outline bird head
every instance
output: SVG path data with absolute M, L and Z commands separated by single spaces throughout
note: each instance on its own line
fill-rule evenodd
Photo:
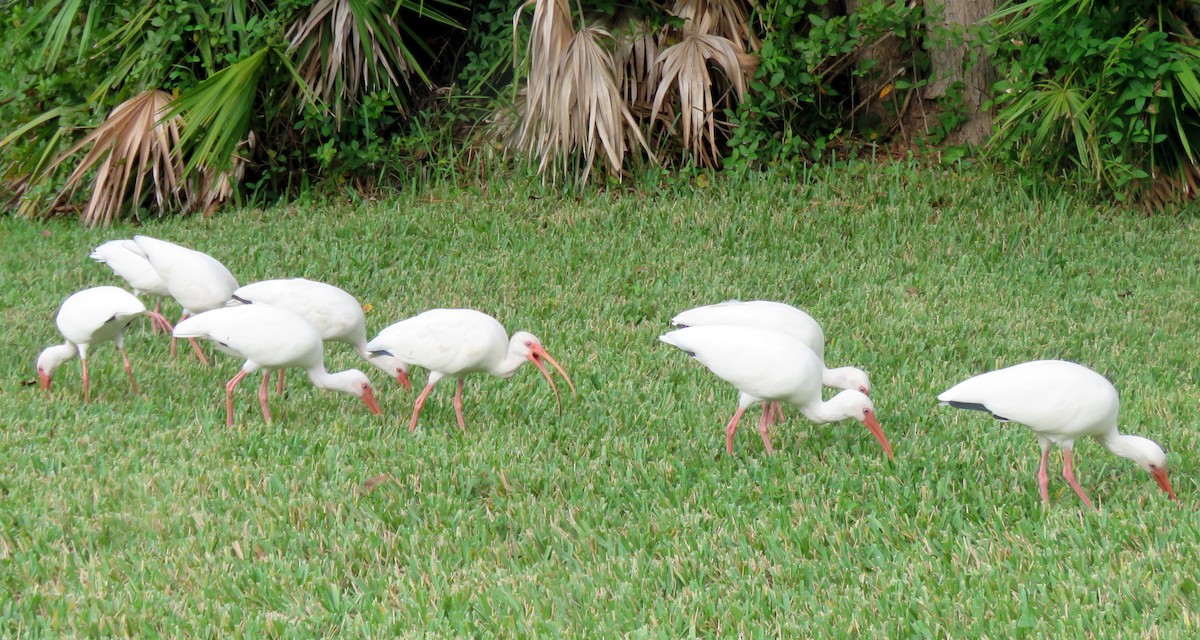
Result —
M 367 360 L 390 376 L 395 378 L 405 391 L 411 391 L 411 383 L 407 371 L 409 364 L 387 351 L 379 351 L 369 352 Z
M 364 373 L 356 369 L 351 369 L 334 375 L 335 381 L 331 388 L 359 397 L 367 406 L 372 415 L 381 415 L 382 411 L 374 396 L 371 384 Z
M 1137 436 L 1125 435 L 1121 437 L 1121 448 L 1125 451 L 1115 452 L 1134 461 L 1151 475 L 1162 490 L 1172 499 L 1177 498 L 1169 479 L 1168 475 L 1166 454 L 1158 444 L 1149 439 Z
M 877 418 L 874 405 L 870 397 L 860 391 L 852 389 L 846 389 L 835 396 L 828 402 L 837 408 L 839 412 L 846 417 L 855 419 L 865 425 L 883 447 L 889 458 L 894 457 L 893 449 L 884 432 Z
M 550 374 L 541 361 L 544 360 L 554 367 L 567 381 L 573 393 L 577 392 L 568 374 L 545 349 L 538 338 L 530 332 L 520 331 L 511 336 L 509 349 L 510 353 L 519 354 L 532 362 L 549 383 L 554 391 L 560 414 L 561 412 L 561 399 L 556 386 Z
M 828 385 L 843 389 L 855 390 L 865 395 L 870 395 L 871 388 L 871 384 L 867 375 L 864 371 L 855 367 L 847 366 L 826 370 L 824 377 Z
M 58 367 L 78 354 L 77 348 L 70 344 L 62 344 L 47 348 L 40 353 L 36 363 L 36 367 L 40 389 L 48 393 L 51 387 L 52 378 Z

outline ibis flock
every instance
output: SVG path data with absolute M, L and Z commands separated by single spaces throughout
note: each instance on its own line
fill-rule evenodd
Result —
M 561 412 L 560 393 L 546 364 L 556 369 L 574 393 L 574 382 L 535 335 L 524 330 L 509 334 L 495 318 L 472 309 L 434 309 L 392 324 L 368 341 L 364 309 L 352 295 L 333 285 L 300 278 L 269 280 L 242 286 L 221 262 L 202 252 L 142 235 L 103 243 L 90 254 L 127 282 L 134 292 L 111 286 L 97 286 L 74 293 L 62 303 L 55 321 L 65 343 L 44 349 L 35 363 L 41 389 L 48 394 L 57 368 L 78 355 L 81 361 L 84 403 L 90 402 L 89 347 L 111 340 L 118 346 L 133 394 L 138 390 L 124 343 L 125 330 L 141 316 L 149 317 L 152 330 L 172 333 L 171 354 L 179 337 L 188 340 L 197 359 L 209 363 L 197 339 L 210 341 L 215 349 L 245 361 L 239 372 L 225 383 L 226 425 L 234 425 L 234 390 L 247 375 L 263 373 L 257 397 L 265 421 L 272 421 L 269 404 L 271 372 L 277 370 L 276 394 L 284 391 L 284 369 L 301 368 L 314 386 L 358 397 L 374 415 L 382 412 L 367 374 L 358 369 L 330 373 L 324 365 L 324 343 L 333 341 L 347 344 L 364 360 L 410 391 L 410 367 L 427 369 L 427 382 L 414 403 L 408 430 L 415 430 L 424 404 L 438 381 L 448 377 L 457 381 L 453 404 L 460 429 L 467 430 L 462 401 L 465 376 L 478 371 L 508 379 L 526 362 L 532 363 L 551 385 Z M 764 405 L 757 428 L 767 454 L 772 452 L 770 428 L 784 419 L 784 403 L 817 424 L 853 419 L 865 426 L 890 459 L 895 453 L 876 414 L 867 373 L 852 366 L 829 368 L 824 361 L 825 336 L 819 323 L 801 309 L 772 301 L 730 301 L 686 310 L 671 319 L 675 328 L 659 338 L 687 354 L 738 391 L 738 406 L 726 426 L 726 453 L 733 454 L 736 430 L 747 408 Z M 1108 379 L 1080 364 L 1044 359 L 977 375 L 939 394 L 942 405 L 987 413 L 996 419 L 1026 425 L 1036 436 L 1042 452 L 1037 477 L 1041 502 L 1049 504 L 1049 456 L 1054 444 L 1062 450 L 1063 478 L 1086 505 L 1094 505 L 1074 475 L 1072 452 L 1077 439 L 1090 435 L 1112 453 L 1140 465 L 1173 500 L 1164 450 L 1152 440 L 1118 431 L 1119 396 Z M 184 310 L 174 327 L 161 313 L 161 298 L 172 297 Z M 138 296 L 154 295 L 156 308 L 148 310 Z M 826 401 L 822 389 L 826 386 L 841 389 Z

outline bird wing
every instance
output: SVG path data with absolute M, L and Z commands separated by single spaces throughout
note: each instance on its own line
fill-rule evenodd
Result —
M 174 335 L 180 338 L 203 338 L 211 340 L 223 352 L 252 361 L 266 367 L 310 367 L 322 361 L 323 351 L 319 334 L 307 321 L 286 310 L 272 305 L 261 304 L 219 308 L 192 316 L 176 325 Z
M 100 245 L 93 250 L 89 257 L 98 262 L 105 264 L 118 276 L 125 280 L 135 291 L 157 295 L 170 295 L 162 279 L 146 258 L 125 248 L 126 240 L 113 240 Z
M 389 326 L 367 345 L 368 351 L 385 351 L 406 362 L 446 374 L 467 373 L 486 369 L 494 363 L 502 360 L 507 352 L 507 334 L 498 322 L 485 314 L 468 310 L 447 310 L 439 309 L 430 311 Z
M 754 327 L 782 332 L 803 343 L 823 359 L 824 335 L 819 323 L 804 311 L 786 304 L 770 301 L 755 301 L 743 302 L 732 300 L 726 302 L 694 308 L 681 313 L 672 318 L 672 323 L 681 327 L 718 325 L 730 325 Z
M 694 357 L 715 374 L 743 392 L 765 400 L 784 400 L 800 406 L 820 397 L 822 365 L 814 352 L 801 342 L 779 332 L 751 327 L 713 325 L 683 328 L 663 335 L 660 339 L 681 349 Z
M 118 287 L 102 286 L 82 290 L 72 295 L 65 300 L 56 316 L 56 324 L 62 334 L 69 340 L 77 344 L 88 344 L 109 339 L 124 330 L 133 317 L 145 313 L 146 309 L 140 300 L 127 291 Z
M 960 408 L 988 411 L 997 418 L 1027 425 L 1035 431 L 1049 435 L 1081 435 L 1115 421 L 1119 405 L 1115 389 L 1106 379 L 1087 368 L 1064 361 L 1035 361 L 985 373 L 962 382 L 939 395 L 938 399 L 943 403 Z
M 207 254 L 164 241 L 144 236 L 135 236 L 134 241 L 164 281 L 172 297 L 193 314 L 223 306 L 231 298 L 233 291 L 238 288 L 238 283 L 229 270 L 221 263 Z
M 271 304 L 285 308 L 304 318 L 317 328 L 323 340 L 339 340 L 360 344 L 365 340 L 365 319 L 361 305 L 352 295 L 333 285 L 301 278 L 262 281 L 243 286 L 234 291 L 233 298 L 243 302 Z

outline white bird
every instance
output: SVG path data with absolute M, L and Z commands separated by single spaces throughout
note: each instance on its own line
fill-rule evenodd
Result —
M 325 342 L 336 341 L 348 344 L 364 359 L 394 377 L 405 390 L 411 389 L 406 363 L 395 357 L 370 354 L 367 348 L 365 315 L 362 306 L 352 295 L 333 285 L 301 278 L 262 281 L 243 286 L 234 291 L 230 305 L 259 303 L 280 306 L 302 317 L 316 328 Z M 279 369 L 279 384 L 282 389 L 283 370 Z
M 271 420 L 267 397 L 267 389 L 271 370 L 295 367 L 304 369 L 312 383 L 318 388 L 343 392 L 362 399 L 372 413 L 377 415 L 381 412 L 366 374 L 354 369 L 330 374 L 325 368 L 323 360 L 323 344 L 317 329 L 298 315 L 276 306 L 259 304 L 220 308 L 195 315 L 180 322 L 173 332 L 179 338 L 203 338 L 213 341 L 218 350 L 246 361 L 239 373 L 226 383 L 227 409 L 227 426 L 233 425 L 233 391 L 237 384 L 248 374 L 263 370 L 263 381 L 258 395 L 265 421 Z
M 40 353 L 36 365 L 41 389 L 48 392 L 55 372 L 60 365 L 78 355 L 82 362 L 82 379 L 86 403 L 90 401 L 90 381 L 87 363 L 89 347 L 112 339 L 120 351 L 125 369 L 129 377 L 133 393 L 137 394 L 137 387 L 123 343 L 124 334 L 128 326 L 139 317 L 145 315 L 167 332 L 171 330 L 171 324 L 157 312 L 147 310 L 138 298 L 121 288 L 110 286 L 101 286 L 83 290 L 69 296 L 62 304 L 56 316 L 56 325 L 66 340 L 65 344 L 49 347 Z
M 828 401 L 823 401 L 821 394 L 822 365 L 819 357 L 805 344 L 778 331 L 744 326 L 715 325 L 683 328 L 660 336 L 660 340 L 678 348 L 695 358 L 720 378 L 730 383 L 740 391 L 738 408 L 726 427 L 726 447 L 729 454 L 733 453 L 733 439 L 740 419 L 747 408 L 759 402 L 786 402 L 795 406 L 810 420 L 817 423 L 826 423 L 851 418 L 863 423 L 881 443 L 889 457 L 893 457 L 893 450 L 878 421 L 871 398 L 857 390 L 843 390 Z M 758 427 L 766 450 L 772 452 L 769 436 L 769 411 L 765 410 Z
M 229 301 L 238 284 L 231 272 L 220 262 L 206 254 L 169 242 L 139 235 L 125 246 L 145 257 L 162 279 L 171 295 L 183 308 L 182 321 L 193 315 L 222 307 Z M 194 339 L 189 339 L 194 351 L 203 363 L 209 363 Z M 171 352 L 175 351 L 175 341 L 172 339 Z
M 1055 360 L 1045 360 L 1024 363 L 982 374 L 964 381 L 939 395 L 938 399 L 944 404 L 959 408 L 988 412 L 999 420 L 1020 423 L 1030 428 L 1038 438 L 1042 453 L 1037 477 L 1042 501 L 1049 504 L 1049 485 L 1048 462 L 1052 444 L 1063 450 L 1063 476 L 1085 504 L 1092 508 L 1092 502 L 1073 476 L 1072 448 L 1079 437 L 1092 436 L 1113 454 L 1132 460 L 1151 474 L 1161 488 L 1174 500 L 1175 495 L 1168 478 L 1165 453 L 1155 442 L 1139 436 L 1120 434 L 1117 422 L 1119 403 L 1117 391 L 1107 379 L 1089 368 L 1075 363 Z
M 165 283 L 150 263 L 140 252 L 136 252 L 128 247 L 129 240 L 111 240 L 96 247 L 89 257 L 97 262 L 105 264 L 118 276 L 125 280 L 133 290 L 134 295 L 140 296 L 146 294 L 155 296 L 156 301 L 154 312 L 161 312 L 161 297 L 171 295 Z M 152 324 L 156 329 L 158 324 Z
M 471 309 L 434 309 L 394 324 L 386 328 L 366 346 L 369 352 L 378 355 L 393 356 L 403 361 L 429 369 L 428 383 L 416 401 L 410 423 L 410 432 L 415 429 L 423 404 L 437 382 L 445 376 L 457 378 L 457 389 L 454 399 L 454 406 L 460 427 L 466 431 L 462 409 L 463 377 L 473 372 L 485 372 L 503 378 L 511 377 L 525 361 L 531 361 L 552 386 L 561 412 L 561 400 L 554 382 L 541 360 L 545 360 L 563 375 L 574 393 L 573 383 L 565 371 L 546 351 L 538 338 L 529 332 L 519 331 L 509 338 L 503 326 L 491 316 Z
M 824 366 L 824 333 L 818 322 L 807 313 L 787 304 L 771 301 L 731 301 L 694 308 L 676 315 L 672 320 L 672 324 L 679 327 L 722 325 L 745 326 L 782 332 L 800 341 L 810 348 L 822 362 L 821 380 L 823 385 L 841 389 L 853 389 L 869 396 L 871 387 L 867 374 L 860 369 L 850 366 L 829 369 Z

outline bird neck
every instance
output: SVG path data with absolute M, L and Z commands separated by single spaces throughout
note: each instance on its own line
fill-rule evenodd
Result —
M 824 386 L 832 387 L 842 389 L 856 389 L 858 385 L 855 381 L 856 374 L 862 375 L 862 373 L 858 368 L 848 366 L 831 369 L 824 369 L 822 377 L 822 382 Z
M 826 423 L 839 421 L 851 417 L 850 410 L 839 400 L 840 396 L 835 396 L 828 401 L 816 400 L 816 401 L 800 407 L 801 412 L 810 420 L 816 423 Z
M 306 370 L 308 377 L 313 385 L 322 389 L 334 389 L 338 380 L 338 375 L 327 371 L 322 363 L 307 369 Z
M 78 355 L 78 348 L 72 343 L 68 341 L 63 344 L 49 347 L 42 351 L 37 360 L 37 368 L 42 371 L 48 376 L 52 376 L 58 367 L 62 364 L 72 359 Z
M 1096 437 L 1098 441 L 1108 450 L 1115 455 L 1127 459 L 1135 459 L 1137 447 L 1142 438 L 1121 433 L 1114 427 L 1111 431 L 1104 435 Z

